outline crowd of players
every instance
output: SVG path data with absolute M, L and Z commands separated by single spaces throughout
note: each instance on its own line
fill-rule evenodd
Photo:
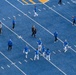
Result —
M 42 54 L 45 58 L 46 57 L 47 60 L 50 60 L 50 57 L 51 53 L 49 48 L 46 49 L 44 45 L 43 46 L 42 42 L 40 37 L 39 40 L 37 42 L 38 46 L 35 51 L 35 53 L 34 60 L 38 59 L 39 61 L 39 52 L 42 52 Z M 26 59 L 27 57 L 27 56 L 30 51 L 29 47 L 28 46 L 27 44 L 23 50 L 23 54 L 24 52 Z M 11 39 L 8 41 L 8 50 L 12 50 L 13 43 Z M 64 52 L 66 52 L 68 48 L 68 45 L 67 40 L 65 40 L 63 45 L 64 47 Z M 35 26 L 32 26 L 32 36 L 36 37 L 36 30 Z M 54 38 L 55 38 L 54 42 L 58 41 L 58 33 L 56 31 L 54 34 Z M 2 25 L 0 21 L 0 28 L 1 26 L 0 31 L 0 35 L 2 32 Z M 14 25 L 15 21 L 13 19 L 13 24 L 14 26 L 12 26 L 13 30 L 15 26 L 15 24 Z
M 50 60 L 50 57 L 51 53 L 49 48 L 46 49 L 44 45 L 43 45 L 40 37 L 39 40 L 37 42 L 38 46 L 35 51 L 34 61 L 35 60 L 37 60 L 35 59 L 39 60 L 39 53 L 42 52 L 42 54 L 45 58 L 46 57 L 47 60 Z M 24 52 L 26 59 L 28 56 L 28 52 L 29 54 L 30 50 L 27 44 L 23 50 L 23 54 Z M 63 44 L 64 48 L 64 52 L 67 52 L 68 48 L 68 43 L 66 39 Z M 37 33 L 35 26 L 32 26 L 32 36 L 36 37 L 36 33 Z M 13 45 L 11 38 L 8 42 L 8 50 L 11 50 Z M 12 23 L 12 29 L 14 29 L 16 24 L 16 20 L 15 22 L 16 18 L 14 16 Z M 55 38 L 54 42 L 58 41 L 58 33 L 56 31 L 54 34 L 54 38 Z M 37 12 L 36 11 L 36 5 L 34 8 L 34 17 L 38 16 Z M 73 24 L 74 25 L 75 25 L 76 17 L 74 15 L 72 18 L 73 22 L 72 20 Z M 0 34 L 2 34 L 2 22 L 0 22 Z M 61 4 L 61 0 L 59 0 L 60 5 Z

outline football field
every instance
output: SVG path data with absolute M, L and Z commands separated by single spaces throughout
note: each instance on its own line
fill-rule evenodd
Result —
M 58 4 L 58 0 L 0 0 L 0 20 L 2 23 L 2 34 L 0 34 L 0 75 L 76 75 L 76 24 L 74 25 L 72 25 L 72 16 L 76 16 L 76 0 L 62 0 L 62 5 Z M 40 59 L 38 60 L 34 60 L 35 50 L 38 46 L 37 42 L 40 37 L 42 41 L 42 42 L 45 46 L 45 47 L 50 49 L 51 53 L 50 57 L 51 59 L 50 61 L 45 58 L 47 57 L 43 56 L 42 57 L 42 52 L 39 53 Z M 26 44 L 27 44 L 30 50 L 27 60 L 25 57 L 25 54 L 23 54 L 23 50 Z M 32 37 L 31 34 L 32 34 L 31 29 L 34 24 L 37 30 L 36 37 L 37 38 Z M 68 51 L 66 52 L 64 52 L 63 45 L 65 38 L 68 42 L 68 46 L 69 44 Z M 10 38 L 13 42 L 13 47 L 11 51 L 8 51 L 7 46 L 8 48 L 8 41 Z M 55 44 L 54 41 L 54 37 L 53 33 L 56 32 L 58 32 L 58 40 Z M 14 29 L 12 29 L 12 22 L 14 16 L 16 19 L 16 25 Z M 34 6 L 38 7 L 37 8 L 37 10 L 38 16 L 34 17 Z

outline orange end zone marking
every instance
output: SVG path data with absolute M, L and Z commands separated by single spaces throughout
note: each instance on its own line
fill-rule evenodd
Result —
M 44 4 L 45 3 L 49 1 L 50 0 L 39 0 L 40 2 Z
M 36 4 L 33 0 L 29 0 L 32 4 Z
M 26 4 L 27 4 L 29 3 L 24 0 L 21 1 L 24 2 Z

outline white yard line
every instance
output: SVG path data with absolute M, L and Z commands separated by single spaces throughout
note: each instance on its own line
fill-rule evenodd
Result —
M 57 53 L 53 51 L 53 54 L 55 54 Z
M 19 64 L 23 64 L 19 61 L 18 62 Z
M 9 16 L 8 19 L 11 19 Z
M 19 0 L 16 0 L 23 5 L 26 5 L 24 3 Z
M 18 16 L 21 16 L 19 13 Z
M 3 57 L 4 55 L 4 59 L 5 58 L 14 65 L 23 75 L 26 75 L 26 73 L 19 68 L 16 64 L 13 64 L 13 62 L 4 54 L 0 51 L 0 53 Z M 2 69 L 3 69 L 3 68 L 2 67 Z
M 65 5 L 65 3 L 62 4 Z
M 72 2 L 76 4 L 76 0 L 71 0 Z
M 10 68 L 10 65 L 7 64 L 7 67 Z
M 40 9 L 37 10 L 42 11 Z
M 54 4 L 53 7 L 56 7 Z
M 2 19 L 5 20 L 5 18 Z
M 0 68 L 4 70 L 4 67 L 0 66 L 2 67 Z
M 61 50 L 57 50 L 60 52 L 61 54 Z
M 33 58 L 30 58 L 31 61 L 33 61 Z
M 42 9 L 46 10 L 46 8 L 44 8 Z
M 32 13 L 28 11 L 29 15 L 30 14 Z
M 72 23 L 71 21 L 61 14 L 49 6 L 45 4 L 42 4 L 57 14 L 69 22 Z
M 70 4 L 70 2 L 68 2 L 66 3 Z
M 27 64 L 27 60 L 23 60 L 26 62 Z

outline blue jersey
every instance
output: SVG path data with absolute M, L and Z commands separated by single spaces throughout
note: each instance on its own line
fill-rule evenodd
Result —
M 36 6 L 34 6 L 34 10 L 36 13 Z
M 27 46 L 24 48 L 25 52 L 28 52 L 29 50 L 28 46 Z
M 35 55 L 38 55 L 39 54 L 39 50 L 35 50 Z
M 58 36 L 57 32 L 55 32 L 54 35 L 56 38 Z
M 37 41 L 38 45 L 41 45 L 43 43 L 41 42 L 43 41 L 39 40 Z
M 76 21 L 76 16 L 73 16 L 72 19 Z
M 64 46 L 68 45 L 68 44 L 65 40 L 64 45 Z
M 16 24 L 16 21 L 13 19 L 12 23 L 15 24 Z
M 8 42 L 8 45 L 12 46 L 12 41 L 10 39 Z
M 50 55 L 50 53 L 51 53 L 49 49 L 46 50 L 46 55 Z
M 76 17 L 74 19 L 76 22 Z
M 42 52 L 45 52 L 46 50 L 44 46 L 42 46 Z

